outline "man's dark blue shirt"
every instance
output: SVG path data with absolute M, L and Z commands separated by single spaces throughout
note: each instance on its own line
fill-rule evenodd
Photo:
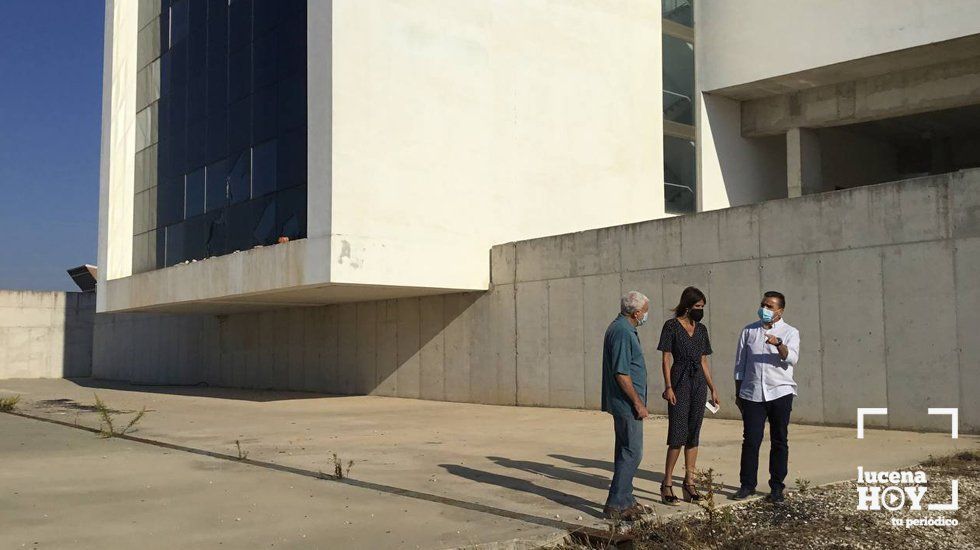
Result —
M 609 326 L 604 337 L 602 369 L 602 392 L 601 409 L 614 415 L 627 416 L 636 415 L 632 404 L 615 379 L 616 374 L 629 375 L 637 394 L 645 406 L 647 402 L 647 374 L 642 350 L 638 337 L 637 329 L 632 325 L 627 316 L 619 315 Z

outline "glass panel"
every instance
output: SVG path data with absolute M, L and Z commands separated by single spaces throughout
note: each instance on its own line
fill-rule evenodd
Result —
M 159 21 L 159 47 L 161 52 L 165 52 L 169 50 L 170 46 L 170 11 L 169 7 L 166 7 L 161 10 Z
M 229 101 L 233 102 L 248 96 L 251 91 L 251 48 L 244 48 L 232 53 L 229 58 Z
M 207 0 L 208 8 L 208 19 L 220 19 L 227 25 L 226 19 L 228 14 L 227 10 L 228 6 L 228 0 Z
M 252 139 L 253 143 L 263 142 L 276 136 L 278 129 L 277 118 L 277 86 L 273 85 L 256 91 L 252 97 Z
M 202 121 L 190 127 L 187 134 L 187 170 L 194 170 L 203 166 L 206 162 L 206 148 L 207 138 L 206 130 L 207 126 L 206 121 Z
M 251 149 L 246 149 L 235 156 L 228 177 L 228 185 L 229 201 L 232 203 L 244 202 L 250 198 L 251 186 Z
M 205 217 L 209 225 L 207 231 L 206 253 L 207 257 L 224 254 L 229 251 L 227 241 L 228 236 L 227 221 L 227 210 L 224 209 L 213 213 Z
M 165 266 L 165 255 L 166 237 L 165 230 L 161 228 L 155 232 L 155 241 L 156 245 L 155 256 L 155 268 L 161 268 Z M 151 248 L 151 255 L 153 252 Z
M 663 67 L 664 89 L 664 119 L 685 124 L 694 124 L 694 45 L 677 38 L 670 36 L 664 35 L 663 39 L 664 57 Z
M 306 0 L 134 0 L 140 2 L 140 27 L 137 37 L 136 68 L 148 67 L 137 73 L 137 142 L 141 149 L 134 160 L 134 229 L 142 236 L 134 249 L 134 268 L 145 270 L 250 248 L 257 244 L 275 244 L 279 237 L 304 238 L 306 230 L 307 99 L 306 78 Z
M 231 252 L 239 250 L 246 250 L 252 248 L 251 202 L 247 202 L 231 206 L 225 210 L 227 222 L 226 252 Z
M 306 129 L 304 128 L 285 135 L 279 139 L 279 149 L 277 157 L 277 182 L 279 190 L 306 183 L 307 159 L 307 138 Z
M 205 169 L 201 168 L 186 176 L 185 199 L 185 218 L 191 218 L 205 212 Z
M 258 89 L 278 81 L 277 62 L 277 33 L 269 33 L 254 42 L 252 49 L 253 69 L 253 89 Z
M 252 143 L 251 136 L 251 97 L 246 98 L 230 106 L 228 116 L 228 137 L 229 151 L 234 151 L 243 149 L 247 147 Z
M 209 21 L 207 27 L 207 63 L 210 68 L 219 64 L 225 64 L 228 53 L 228 39 L 227 20 L 223 18 L 216 18 Z
M 693 9 L 694 0 L 661 0 L 662 8 L 662 17 L 680 24 L 690 27 L 694 27 L 694 7 Z
M 207 166 L 206 177 L 206 204 L 205 209 L 209 212 L 220 209 L 227 205 L 228 201 L 227 192 L 227 183 L 228 171 L 226 159 L 222 159 Z
M 170 13 L 171 27 L 171 44 L 177 44 L 187 36 L 189 30 L 188 11 L 188 5 L 190 0 L 181 0 L 172 4 Z
M 257 199 L 252 201 L 252 234 L 255 244 L 264 245 L 276 244 L 278 240 L 278 236 L 276 233 L 276 201 L 273 197 Z
M 278 69 L 281 78 L 297 73 L 305 73 L 307 54 L 306 17 L 301 15 L 297 15 L 282 22 L 277 31 L 278 37 L 277 44 L 279 52 L 278 57 Z
M 206 154 L 208 162 L 214 162 L 227 156 L 228 149 L 227 112 L 220 112 L 211 116 L 207 120 L 207 150 Z
M 673 213 L 688 213 L 695 211 L 696 199 L 696 151 L 695 142 L 670 136 L 664 136 L 664 170 L 666 211 Z
M 204 25 L 191 31 L 187 42 L 188 46 L 188 71 L 189 79 L 198 76 L 203 76 L 205 73 L 207 54 L 207 29 Z
M 250 43 L 252 39 L 252 4 L 251 0 L 237 0 L 229 5 L 229 46 L 230 50 L 236 50 Z
M 272 140 L 255 147 L 253 150 L 252 173 L 252 197 L 259 197 L 276 191 L 276 167 L 277 145 L 276 140 Z
M 206 78 L 203 76 L 193 78 L 189 81 L 187 89 L 187 115 L 189 124 L 200 121 L 205 117 L 206 113 L 207 100 L 206 91 Z
M 184 260 L 200 260 L 206 258 L 206 246 L 210 224 L 211 221 L 202 216 L 198 216 L 183 223 L 184 227 Z
M 206 0 L 189 0 L 189 26 L 191 30 L 191 34 L 193 34 L 195 30 L 200 29 L 205 25 L 207 16 L 207 8 L 208 8 Z
M 254 16 L 253 29 L 254 35 L 257 37 L 277 26 L 279 22 L 279 6 L 282 0 L 254 0 L 253 15 Z
M 693 45 L 677 38 L 663 35 L 663 83 L 664 119 L 684 124 L 693 125 L 694 121 L 693 103 L 695 78 L 694 73 L 694 52 Z
M 207 112 L 209 116 L 214 113 L 226 111 L 228 103 L 228 80 L 227 65 L 225 61 L 224 63 L 209 67 L 207 77 Z
M 279 86 L 278 101 L 279 125 L 280 131 L 293 129 L 306 125 L 307 108 L 306 81 L 305 74 L 298 74 L 281 82 Z
M 181 221 L 184 216 L 184 193 L 183 176 L 180 177 L 163 180 L 158 187 L 157 196 L 157 218 L 158 226 L 167 225 Z
M 306 185 L 300 187 L 296 187 L 277 193 L 277 224 L 279 236 L 285 236 L 291 240 L 306 237 L 307 191 Z
M 176 174 L 172 171 L 171 159 L 172 155 L 171 150 L 171 146 L 172 140 L 163 140 L 158 143 L 158 171 L 159 179 L 174 177 Z
M 182 262 L 186 259 L 184 255 L 184 238 L 185 232 L 183 223 L 180 223 L 166 227 L 166 249 L 165 266 L 171 266 Z

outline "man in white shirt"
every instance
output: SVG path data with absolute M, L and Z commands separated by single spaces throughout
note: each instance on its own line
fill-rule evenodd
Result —
M 741 411 L 743 420 L 743 437 L 740 473 L 740 488 L 732 498 L 740 500 L 753 494 L 757 483 L 759 452 L 767 419 L 769 423 L 771 446 L 769 464 L 771 492 L 768 499 L 773 502 L 783 502 L 784 481 L 788 468 L 788 428 L 793 398 L 797 394 L 793 371 L 799 357 L 800 336 L 798 330 L 782 320 L 786 297 L 778 292 L 770 291 L 765 293 L 758 314 L 760 320 L 745 327 L 741 332 L 737 346 L 734 374 L 736 387 L 736 403 Z

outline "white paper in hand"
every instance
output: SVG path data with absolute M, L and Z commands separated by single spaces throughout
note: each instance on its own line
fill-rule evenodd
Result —
M 717 405 L 713 404 L 710 400 L 708 400 L 705 405 L 708 410 L 713 414 L 717 413 L 720 409 L 721 408 Z

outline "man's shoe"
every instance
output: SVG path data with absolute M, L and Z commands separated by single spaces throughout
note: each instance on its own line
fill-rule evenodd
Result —
M 742 487 L 733 495 L 732 495 L 731 499 L 736 500 L 743 500 L 753 495 L 755 491 L 753 489 Z
M 603 515 L 606 519 L 623 521 L 628 522 L 632 522 L 638 520 L 642 516 L 643 510 L 640 504 L 635 504 L 627 508 L 621 509 L 606 507 L 603 510 Z
M 773 491 L 768 495 L 767 500 L 772 503 L 779 503 L 784 502 L 785 498 L 782 491 Z

